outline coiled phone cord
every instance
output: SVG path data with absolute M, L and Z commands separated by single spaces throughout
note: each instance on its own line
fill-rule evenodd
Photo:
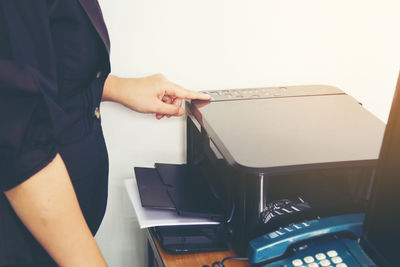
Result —
M 221 261 L 220 262 L 218 261 L 213 263 L 212 266 L 213 267 L 225 267 L 224 262 L 227 260 L 235 260 L 248 261 L 248 258 L 242 257 L 226 257 Z

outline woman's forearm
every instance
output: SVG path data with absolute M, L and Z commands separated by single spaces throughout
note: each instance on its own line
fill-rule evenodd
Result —
M 139 78 L 121 78 L 113 75 L 109 75 L 106 80 L 104 86 L 102 100 L 105 101 L 111 101 L 119 103 L 133 110 L 143 113 L 152 113 L 157 111 L 156 107 L 162 98 L 168 81 L 166 79 L 162 74 L 158 74 Z
M 120 78 L 116 76 L 109 74 L 105 82 L 103 90 L 102 101 L 108 101 L 119 102 L 119 99 L 123 96 L 119 95 L 122 93 L 115 90 L 115 89 L 119 87 L 118 83 Z
M 60 266 L 72 266 L 76 267 L 83 266 L 106 266 L 104 259 L 85 221 L 78 202 L 66 168 L 61 157 L 58 154 L 53 161 L 43 169 L 21 184 L 12 189 L 5 192 L 6 196 L 19 217 L 25 225 L 50 255 Z
M 149 76 L 140 78 L 120 78 L 113 75 L 109 75 L 104 84 L 102 100 L 105 100 L 117 102 L 133 110 L 143 113 L 156 113 L 157 118 L 160 119 L 163 115 L 176 116 L 180 116 L 184 114 L 184 110 L 181 106 L 183 99 L 192 99 L 209 100 L 211 96 L 201 93 L 188 90 L 168 80 L 161 73 Z

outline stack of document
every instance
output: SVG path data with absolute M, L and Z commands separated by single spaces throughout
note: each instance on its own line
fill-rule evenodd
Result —
M 146 208 L 142 207 L 136 179 L 125 179 L 125 186 L 134 209 L 141 229 L 150 227 L 161 226 L 191 225 L 203 225 L 218 224 L 220 223 L 208 219 L 202 218 L 187 217 L 179 216 L 175 210 L 161 210 Z

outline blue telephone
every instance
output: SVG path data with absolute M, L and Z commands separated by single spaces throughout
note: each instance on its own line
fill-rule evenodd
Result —
M 248 253 L 249 262 L 253 265 L 258 265 L 278 259 L 285 255 L 288 248 L 292 245 L 299 242 L 331 234 L 347 232 L 351 234 L 356 238 L 361 235 L 365 214 L 349 214 L 318 219 L 307 221 L 282 228 L 276 231 L 258 237 L 250 241 L 248 249 Z M 338 258 L 336 251 L 327 251 L 328 257 L 334 257 Z M 320 253 L 322 258 L 327 256 L 323 253 Z M 302 263 L 297 266 L 301 266 L 304 264 Z M 304 265 L 308 265 L 306 261 Z

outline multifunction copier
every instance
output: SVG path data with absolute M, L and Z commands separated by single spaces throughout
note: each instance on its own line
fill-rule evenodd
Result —
M 363 212 L 370 193 L 371 183 L 379 153 L 385 127 L 383 123 L 363 107 L 357 100 L 335 87 L 322 85 L 280 87 L 206 91 L 212 96 L 210 101 L 193 100 L 186 103 L 187 114 L 187 165 L 199 170 L 217 199 L 222 203 L 226 226 L 234 249 L 240 254 L 244 254 L 250 240 L 258 236 L 301 221 L 344 214 Z
M 335 87 L 321 85 L 279 87 L 206 91 L 212 98 L 208 101 L 191 100 L 186 102 L 187 116 L 187 163 L 183 165 L 156 164 L 155 168 L 135 168 L 136 176 L 143 206 L 176 210 L 182 216 L 202 215 L 222 223 L 234 249 L 239 255 L 245 255 L 250 240 L 267 233 L 305 221 L 341 215 L 363 213 L 370 194 L 371 184 L 382 141 L 385 125 L 361 105 L 357 100 Z

